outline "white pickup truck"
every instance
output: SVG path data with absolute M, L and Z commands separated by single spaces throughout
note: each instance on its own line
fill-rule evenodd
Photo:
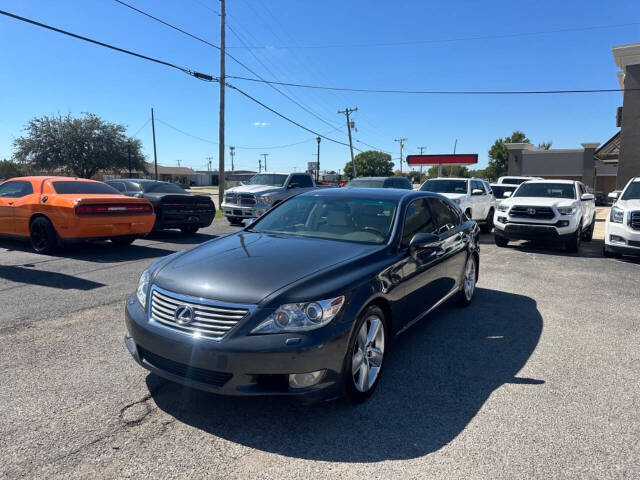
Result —
M 623 254 L 632 255 L 640 255 L 640 177 L 630 179 L 621 194 L 617 196 L 617 200 L 612 207 L 605 224 L 605 239 L 603 247 L 603 254 L 606 256 L 618 256 Z
M 581 182 L 566 180 L 531 180 L 521 184 L 511 197 L 505 199 L 497 206 L 494 221 L 494 233 L 495 245 L 505 248 L 510 240 L 542 240 L 563 242 L 569 251 L 577 253 L 581 240 L 588 241 L 592 240 L 595 223 L 595 206 L 594 195 L 586 192 L 586 188 Z
M 225 192 L 224 199 L 220 209 L 232 225 L 240 225 L 246 219 L 258 218 L 273 206 L 288 198 L 316 188 L 313 177 L 307 173 L 269 173 L 265 172 L 256 175 L 246 184 L 231 188 Z

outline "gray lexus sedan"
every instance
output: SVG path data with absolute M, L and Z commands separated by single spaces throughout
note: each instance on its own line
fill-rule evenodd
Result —
M 298 396 L 311 401 L 341 397 L 355 403 L 365 401 L 377 387 L 391 340 L 453 296 L 464 306 L 472 301 L 479 270 L 478 226 L 464 215 L 453 202 L 435 193 L 393 189 L 328 189 L 309 192 L 282 202 L 245 229 L 155 261 L 142 275 L 136 292 L 126 302 L 126 346 L 136 361 L 146 369 L 175 382 L 221 394 Z

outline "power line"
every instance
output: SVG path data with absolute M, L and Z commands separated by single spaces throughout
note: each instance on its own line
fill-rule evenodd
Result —
M 133 137 L 137 137 L 138 134 L 150 123 L 151 119 L 152 118 L 148 118 L 144 124 L 131 136 Z
M 541 35 L 573 32 L 588 31 L 599 29 L 618 28 L 640 25 L 640 22 L 628 23 L 567 28 L 543 31 L 521 32 L 502 34 L 480 35 L 443 39 L 431 39 L 408 41 L 377 43 L 345 44 L 307 45 L 283 45 L 279 46 L 259 45 L 243 47 L 239 46 L 229 47 L 228 48 L 240 49 L 244 48 L 259 49 L 271 48 L 284 49 L 320 49 L 343 48 L 395 47 L 400 46 L 420 45 L 450 43 L 464 41 L 486 40 L 523 37 Z
M 210 82 L 217 81 L 215 77 L 205 74 L 162 60 L 145 55 L 129 50 L 83 36 L 24 17 L 2 10 L 0 10 L 0 14 L 27 23 L 43 28 L 87 42 L 142 59 L 166 66 L 176 69 L 201 80 Z
M 262 82 L 279 85 L 302 88 L 326 90 L 368 93 L 403 94 L 419 94 L 442 95 L 520 95 L 543 94 L 563 94 L 586 93 L 597 93 L 614 92 L 633 91 L 640 90 L 640 88 L 624 89 L 579 89 L 557 90 L 516 90 L 502 91 L 498 90 L 488 91 L 464 91 L 442 90 L 407 90 L 385 89 L 373 89 L 325 86 L 262 80 L 245 77 L 228 75 L 227 78 L 261 83 Z

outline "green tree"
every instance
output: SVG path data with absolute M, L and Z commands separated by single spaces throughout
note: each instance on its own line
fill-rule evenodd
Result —
M 391 155 L 378 151 L 370 150 L 358 154 L 354 158 L 356 169 L 356 176 L 360 177 L 365 176 L 393 176 L 393 163 Z M 352 162 L 350 161 L 346 163 L 344 170 L 344 175 L 349 179 L 353 178 L 353 173 Z
M 46 116 L 32 118 L 25 129 L 26 135 L 14 140 L 14 159 L 34 170 L 67 173 L 83 178 L 91 178 L 99 171 L 118 171 L 123 172 L 129 170 L 129 153 L 133 170 L 145 171 L 144 157 L 141 151 L 141 141 L 125 136 L 126 129 L 123 125 L 106 122 L 94 114 L 86 113 L 77 119 L 70 115 L 50 117 Z
M 489 159 L 488 166 L 485 170 L 487 178 L 494 180 L 507 174 L 508 166 L 508 150 L 506 146 L 507 143 L 529 143 L 530 141 L 523 132 L 515 130 L 511 136 L 496 140 L 488 153 Z
M 441 173 L 442 177 L 455 177 L 468 178 L 471 176 L 469 171 L 467 167 L 462 165 L 443 165 Z M 427 173 L 427 178 L 434 178 L 438 177 L 438 165 L 433 165 L 435 166 L 430 167 Z
M 0 162 L 0 179 L 8 179 L 14 177 L 18 177 L 24 175 L 24 173 L 20 165 L 12 161 L 6 159 L 1 161 Z
M 537 148 L 543 150 L 548 150 L 550 149 L 552 145 L 552 141 L 548 141 L 546 142 L 542 142 L 537 145 Z

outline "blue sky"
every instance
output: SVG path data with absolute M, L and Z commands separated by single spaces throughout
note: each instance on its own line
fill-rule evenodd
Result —
M 364 1 L 227 0 L 229 47 L 243 46 L 236 34 L 254 50 L 230 48 L 231 53 L 265 78 L 291 82 L 366 88 L 440 90 L 520 90 L 618 88 L 611 46 L 640 41 L 640 4 L 636 1 L 493 1 Z M 159 164 L 203 168 L 209 155 L 217 165 L 218 98 L 217 84 L 205 83 L 173 70 L 0 16 L 0 158 L 11 157 L 13 139 L 20 135 L 29 118 L 45 114 L 93 112 L 112 122 L 123 123 L 142 140 L 147 157 L 153 159 L 149 108 L 155 107 Z M 479 153 L 481 166 L 486 165 L 487 151 L 495 139 L 522 129 L 533 142 L 552 141 L 554 148 L 579 148 L 580 142 L 605 141 L 615 132 L 615 108 L 621 104 L 620 93 L 531 96 L 427 96 L 331 92 L 290 88 L 284 91 L 328 123 L 320 121 L 267 86 L 234 79 L 234 84 L 305 126 L 325 134 L 342 142 L 347 140 L 344 118 L 336 110 L 357 106 L 355 147 L 368 149 L 361 141 L 400 156 L 395 138 L 406 137 L 405 153 L 417 153 L 419 146 L 427 146 L 426 153 L 450 153 L 457 137 L 459 153 Z M 219 52 L 109 0 L 1 0 L 1 9 L 213 75 L 219 74 Z M 314 158 L 316 144 L 314 136 L 288 123 L 232 91 L 227 91 L 227 144 L 236 146 L 235 168 L 256 169 L 260 153 L 268 153 L 269 170 L 301 170 Z M 134 5 L 218 45 L 219 38 L 218 0 L 127 0 Z M 321 167 L 341 170 L 349 157 L 348 147 L 321 141 Z M 515 36 L 506 35 L 622 24 L 627 26 Z M 232 60 L 227 61 L 227 75 L 252 76 Z M 181 134 L 172 127 L 211 141 L 206 142 Z M 305 141 L 290 148 L 265 148 Z M 505 38 L 469 39 L 505 34 Z

